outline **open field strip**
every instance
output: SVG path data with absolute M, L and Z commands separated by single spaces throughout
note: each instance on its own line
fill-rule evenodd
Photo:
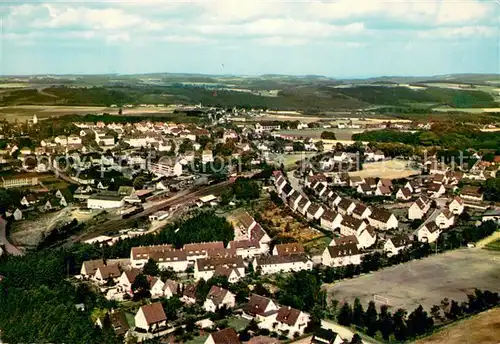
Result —
M 460 344 L 464 343 L 493 344 L 498 344 L 500 341 L 500 308 L 495 308 L 474 316 L 459 321 L 446 326 L 442 329 L 428 337 L 418 340 L 413 344 Z

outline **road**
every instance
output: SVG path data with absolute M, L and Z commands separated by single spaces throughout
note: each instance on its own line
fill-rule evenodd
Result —
M 7 222 L 3 217 L 0 217 L 0 242 L 4 245 L 6 252 L 10 254 L 19 256 L 25 254 L 15 246 L 8 241 L 6 230 Z
M 217 195 L 222 193 L 233 181 L 225 181 L 221 183 L 200 188 L 201 189 L 191 189 L 187 192 L 178 194 L 170 198 L 161 201 L 151 206 L 146 206 L 143 212 L 134 215 L 127 219 L 109 220 L 105 222 L 94 226 L 90 228 L 84 233 L 71 239 L 73 243 L 90 239 L 99 236 L 106 232 L 128 228 L 131 222 L 139 218 L 148 216 L 160 210 L 170 207 L 182 204 L 186 204 L 198 200 L 200 197 L 212 194 Z

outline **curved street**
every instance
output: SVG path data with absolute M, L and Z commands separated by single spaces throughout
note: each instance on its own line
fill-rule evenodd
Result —
M 23 255 L 24 253 L 14 245 L 9 242 L 7 236 L 6 230 L 7 222 L 3 217 L 0 217 L 0 243 L 4 245 L 5 249 L 6 252 L 13 255 Z

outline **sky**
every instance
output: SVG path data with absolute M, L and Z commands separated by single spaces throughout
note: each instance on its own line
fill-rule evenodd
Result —
M 392 75 L 423 76 L 457 73 L 500 73 L 500 0 L 404 0 L 340 0 L 320 1 L 292 0 L 284 1 L 262 0 L 124 0 L 74 1 L 70 0 L 30 1 L 1 0 L 0 7 L 2 26 L 0 45 L 0 75 L 56 74 L 95 74 L 110 73 L 129 74 L 158 72 L 249 75 L 269 74 L 322 75 L 337 78 L 367 77 Z

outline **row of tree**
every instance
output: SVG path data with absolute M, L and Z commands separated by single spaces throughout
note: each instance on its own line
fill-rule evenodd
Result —
M 223 241 L 225 245 L 230 241 L 234 239 L 234 228 L 225 218 L 217 216 L 213 211 L 199 211 L 194 215 L 187 219 L 183 219 L 173 223 L 169 224 L 157 234 L 148 234 L 141 236 L 119 240 L 113 246 L 94 244 L 96 245 L 80 244 L 74 245 L 74 250 L 80 253 L 76 255 L 80 262 L 87 260 L 99 258 L 124 258 L 129 256 L 132 247 L 166 244 L 172 244 L 175 248 L 180 248 L 189 243 L 194 243 L 214 241 Z
M 433 331 L 437 322 L 442 322 L 446 319 L 453 321 L 466 315 L 478 313 L 497 306 L 500 304 L 500 298 L 498 293 L 476 289 L 473 293 L 467 295 L 468 300 L 460 304 L 452 299 L 451 303 L 446 299 L 443 300 L 440 306 L 436 305 L 431 308 L 431 316 L 426 312 L 421 305 L 420 305 L 409 314 L 405 309 L 399 308 L 392 315 L 387 305 L 382 305 L 378 313 L 374 300 L 369 302 L 366 312 L 362 306 L 360 300 L 356 298 L 352 307 L 348 302 L 343 303 L 336 316 L 337 321 L 342 325 L 347 326 L 353 325 L 364 332 L 368 335 L 373 337 L 379 332 L 384 340 L 388 340 L 393 336 L 398 341 L 405 341 L 429 333 Z

